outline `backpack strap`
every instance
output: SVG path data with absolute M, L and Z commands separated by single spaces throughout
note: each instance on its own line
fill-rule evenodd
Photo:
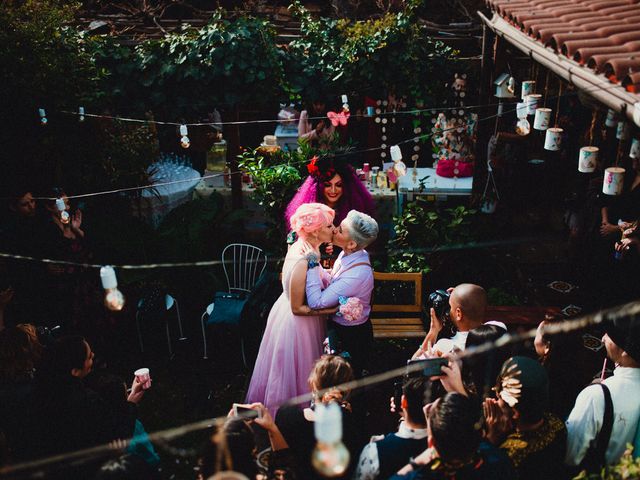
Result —
M 602 466 L 606 465 L 606 456 L 605 456 L 611 435 L 614 417 L 613 413 L 613 405 L 610 391 L 606 385 L 602 383 L 600 383 L 604 394 L 605 406 L 603 418 L 603 423 L 597 438 L 596 449 L 595 453 L 598 460 Z

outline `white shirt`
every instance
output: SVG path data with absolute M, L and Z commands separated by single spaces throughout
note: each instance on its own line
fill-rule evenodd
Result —
M 457 348 L 463 351 L 465 350 L 466 343 L 469 332 L 470 331 L 466 331 L 464 332 L 458 331 L 452 338 L 451 336 L 451 340 Z
M 610 440 L 606 452 L 606 464 L 614 464 L 620 459 L 626 448 L 626 443 L 633 443 L 640 419 L 640 368 L 618 367 L 614 371 L 614 375 L 603 382 L 610 390 L 613 406 L 614 418 Z M 568 434 L 567 443 L 567 452 L 565 462 L 569 465 L 578 465 L 583 459 L 589 447 L 596 437 L 602 426 L 604 413 L 604 395 L 600 386 L 588 386 L 578 395 L 575 405 L 566 422 Z
M 352 480 L 373 480 L 377 479 L 380 472 L 380 468 L 377 445 L 377 441 L 383 440 L 384 435 L 381 435 L 372 437 L 370 442 L 362 450 L 358 463 L 357 469 Z M 401 438 L 408 439 L 423 439 L 427 437 L 427 429 L 412 429 L 406 426 L 406 422 L 402 421 L 399 426 L 396 435 Z

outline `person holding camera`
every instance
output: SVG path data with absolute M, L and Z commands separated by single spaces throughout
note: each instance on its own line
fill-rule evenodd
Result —
M 426 355 L 431 356 L 433 347 L 439 338 L 447 338 L 444 334 L 444 328 L 449 318 L 455 332 L 454 336 L 449 337 L 455 347 L 461 350 L 465 349 L 468 332 L 484 323 L 487 305 L 487 298 L 486 291 L 478 285 L 465 283 L 444 292 L 437 290 L 438 298 L 433 298 L 434 294 L 430 295 L 431 302 L 434 307 L 430 308 L 430 327 L 422 343 L 412 358 L 418 358 Z
M 425 416 L 423 412 L 425 393 L 429 380 L 425 377 L 406 378 L 403 383 L 401 397 L 396 408 L 400 408 L 402 419 L 396 432 L 385 435 L 374 436 L 361 452 L 354 480 L 371 480 L 379 478 L 387 478 L 392 475 L 408 462 L 412 458 L 422 452 L 427 447 L 427 428 Z

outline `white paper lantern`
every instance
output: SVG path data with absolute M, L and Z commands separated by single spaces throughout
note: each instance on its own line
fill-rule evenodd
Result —
M 589 173 L 594 171 L 596 167 L 597 160 L 599 152 L 599 148 L 594 146 L 585 146 L 580 149 L 579 156 L 578 171 L 584 173 Z
M 629 156 L 632 158 L 640 158 L 640 140 L 636 139 L 635 137 L 632 141 Z
M 563 129 L 561 128 L 552 127 L 547 129 L 545 138 L 544 149 L 551 151 L 560 151 L 562 144 L 562 137 Z
M 618 167 L 610 167 L 605 170 L 604 174 L 604 178 L 602 192 L 608 195 L 619 195 L 622 193 L 624 180 L 625 169 Z
M 611 128 L 616 127 L 617 121 L 617 115 L 615 111 L 611 109 L 609 109 L 607 113 L 606 119 L 605 122 L 605 126 Z
M 537 83 L 533 80 L 529 80 L 527 81 L 523 81 L 522 84 L 521 93 L 521 97 L 523 100 L 529 95 L 535 92 L 535 83 Z
M 546 130 L 549 126 L 550 123 L 552 110 L 549 108 L 539 108 L 535 110 L 534 124 L 533 128 L 537 130 Z
M 536 111 L 538 105 L 543 95 L 539 94 L 531 94 L 527 96 L 525 100 L 524 100 L 527 105 L 528 109 L 528 115 L 534 115 Z

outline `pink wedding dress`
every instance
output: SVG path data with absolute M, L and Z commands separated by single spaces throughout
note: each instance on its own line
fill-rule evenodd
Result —
M 246 403 L 262 402 L 275 418 L 278 407 L 286 400 L 310 392 L 307 380 L 314 362 L 322 355 L 322 344 L 325 337 L 326 316 L 297 316 L 292 313 L 289 298 L 289 286 L 292 269 L 298 261 L 305 261 L 300 252 L 300 240 L 289 248 L 282 272 L 283 292 L 271 309 L 247 394 Z

